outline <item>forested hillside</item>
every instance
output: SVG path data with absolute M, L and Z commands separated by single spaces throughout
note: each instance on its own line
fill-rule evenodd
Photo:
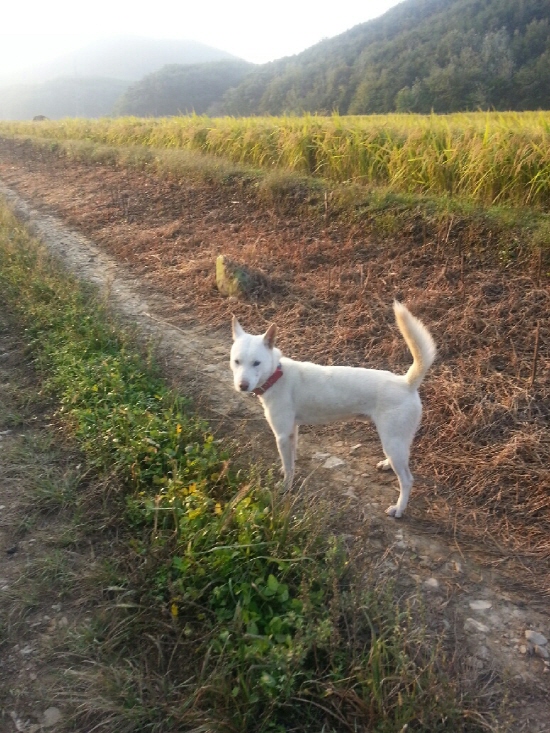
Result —
M 208 112 L 215 114 L 223 96 L 227 90 L 238 85 L 243 79 L 254 68 L 253 64 L 239 60 L 227 60 L 210 63 L 183 65 L 165 65 L 161 70 L 148 75 L 128 88 L 115 107 L 115 114 L 120 115 L 151 116 L 165 116 L 189 113 L 203 114 Z
M 352 114 L 386 113 L 394 111 L 435 112 L 443 113 L 476 109 L 518 110 L 550 108 L 550 0 L 407 0 L 378 19 L 362 24 L 339 36 L 324 41 L 298 55 L 265 65 L 247 77 L 239 87 L 226 95 L 224 112 L 236 115 L 298 113 L 306 112 Z

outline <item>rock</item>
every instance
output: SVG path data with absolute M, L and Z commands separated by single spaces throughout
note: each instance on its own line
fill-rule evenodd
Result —
M 439 582 L 436 578 L 432 577 L 424 581 L 424 584 L 423 582 L 424 587 L 430 590 L 437 590 L 439 587 Z
M 360 443 L 353 446 L 349 449 L 349 453 L 351 454 L 355 453 L 358 449 L 362 447 L 362 444 Z
M 406 549 L 408 545 L 407 544 L 407 543 L 404 539 L 403 531 L 399 529 L 396 533 L 395 537 L 396 537 L 395 547 L 399 549 Z
M 267 284 L 266 278 L 260 273 L 252 270 L 244 265 L 237 263 L 223 255 L 219 255 L 216 261 L 216 281 L 217 287 L 220 293 L 229 297 L 241 298 L 250 296 L 253 291 Z
M 535 645 L 534 647 L 534 651 L 535 655 L 543 659 L 548 659 L 550 658 L 550 654 L 546 647 L 544 646 Z
M 542 634 L 538 632 L 531 630 L 525 630 L 525 638 L 534 645 L 543 646 L 547 644 L 547 638 Z
M 223 255 L 219 255 L 216 261 L 216 282 L 218 290 L 224 295 L 232 297 L 241 297 L 246 294 L 249 284 L 249 279 L 245 269 Z
M 466 658 L 466 662 L 471 669 L 479 673 L 484 667 L 484 661 L 476 657 L 471 656 Z
M 490 609 L 492 605 L 491 601 L 481 600 L 469 601 L 469 607 L 473 610 L 481 611 Z
M 348 487 L 342 492 L 344 497 L 348 497 L 348 498 L 357 500 L 358 498 L 353 488 L 352 487 Z
M 479 647 L 479 648 L 476 652 L 476 657 L 483 660 L 488 660 L 490 656 L 490 653 L 489 648 L 483 645 Z
M 62 713 L 58 708 L 54 707 L 50 707 L 44 711 L 42 725 L 45 728 L 50 728 L 56 725 L 61 721 L 62 717 Z
M 489 627 L 473 618 L 467 618 L 464 624 L 464 629 L 467 631 L 471 631 L 479 633 L 486 633 L 489 631 Z
M 345 465 L 345 461 L 335 456 L 329 456 L 323 464 L 323 468 L 331 469 L 339 467 Z
M 329 453 L 321 452 L 315 452 L 312 457 L 315 460 L 323 460 L 329 457 L 330 455 Z

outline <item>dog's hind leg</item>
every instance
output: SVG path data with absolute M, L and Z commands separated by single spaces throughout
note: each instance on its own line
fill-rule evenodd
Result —
M 407 506 L 413 482 L 413 478 L 408 465 L 408 457 L 396 456 L 389 456 L 389 463 L 398 477 L 400 491 L 398 500 L 396 504 L 389 507 L 386 511 L 387 515 L 397 518 L 402 516 Z
M 390 425 L 385 425 L 378 429 L 386 459 L 376 466 L 383 470 L 393 469 L 398 478 L 400 491 L 397 503 L 387 508 L 386 513 L 390 516 L 398 518 L 402 516 L 407 506 L 413 482 L 413 477 L 409 467 L 410 445 L 414 436 L 414 430 L 409 431 L 413 434 L 406 435 L 401 427 L 401 434 Z
M 422 407 L 417 393 L 413 393 L 400 404 L 399 409 L 387 410 L 376 416 L 375 423 L 386 459 L 380 462 L 377 467 L 383 470 L 392 468 L 398 478 L 400 491 L 398 500 L 395 505 L 390 505 L 386 511 L 389 516 L 398 518 L 402 516 L 407 506 L 413 482 L 413 477 L 409 468 L 410 449 L 421 418 Z

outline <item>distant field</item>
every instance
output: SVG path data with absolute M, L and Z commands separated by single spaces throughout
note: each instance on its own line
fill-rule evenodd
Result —
M 418 193 L 464 198 L 483 205 L 503 204 L 547 209 L 550 203 L 550 112 L 484 113 L 479 112 L 445 116 L 393 115 L 351 117 L 307 117 L 210 118 L 202 116 L 163 118 L 69 119 L 58 121 L 0 123 L 0 135 L 27 135 L 53 140 L 84 140 L 99 144 L 192 150 L 213 154 L 238 163 L 261 168 L 276 169 L 317 176 L 336 183 L 352 182 L 386 187 L 399 193 Z

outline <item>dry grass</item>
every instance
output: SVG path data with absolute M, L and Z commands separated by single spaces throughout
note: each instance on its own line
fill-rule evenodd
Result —
M 450 115 L 423 115 L 395 114 L 371 116 L 215 118 L 196 116 L 164 118 L 67 119 L 62 121 L 26 122 L 5 122 L 0 125 L 2 134 L 29 135 L 58 141 L 77 140 L 87 145 L 135 146 L 136 150 L 154 151 L 153 159 L 162 150 L 185 150 L 211 154 L 231 162 L 269 170 L 276 169 L 320 177 L 335 184 L 353 181 L 367 186 L 378 185 L 388 186 L 392 191 L 462 197 L 486 204 L 502 203 L 547 208 L 549 202 L 550 150 L 548 143 L 549 117 L 547 111 L 515 113 L 465 113 Z
M 172 315 L 174 321 L 196 320 L 228 331 L 232 311 L 250 331 L 265 329 L 271 320 L 278 321 L 282 351 L 295 358 L 406 371 L 410 358 L 393 322 L 392 298 L 403 299 L 431 330 L 439 347 L 439 357 L 422 390 L 426 410 L 413 457 L 413 469 L 418 478 L 409 515 L 429 532 L 448 532 L 463 549 L 484 545 L 500 568 L 515 570 L 515 578 L 546 594 L 550 593 L 550 500 L 548 473 L 550 454 L 550 296 L 549 269 L 543 258 L 528 248 L 503 249 L 471 220 L 425 221 L 418 227 L 414 211 L 399 222 L 404 225 L 396 232 L 391 210 L 387 212 L 387 231 L 378 224 L 375 236 L 369 222 L 349 224 L 333 218 L 309 219 L 298 212 L 261 208 L 246 189 L 155 178 L 129 171 L 68 166 L 61 160 L 28 160 L 33 175 L 25 179 L 31 195 L 41 166 L 47 169 L 45 186 L 37 193 L 124 262 L 128 262 L 145 282 L 170 294 L 179 305 Z M 222 298 L 215 289 L 214 262 L 220 252 L 263 273 L 272 285 L 254 301 L 239 303 Z M 55 178 L 61 184 L 58 192 L 51 185 Z
M 262 271 L 275 282 L 284 283 L 284 291 L 277 295 L 272 288 L 264 302 L 229 304 L 213 291 L 209 253 L 203 258 L 196 251 L 193 266 L 185 270 L 185 293 L 202 321 L 225 327 L 233 310 L 251 330 L 264 330 L 271 319 L 279 324 L 281 344 L 286 355 L 328 363 L 346 363 L 405 371 L 410 358 L 393 322 L 392 297 L 404 299 L 432 330 L 439 349 L 438 362 L 422 388 L 426 411 L 414 455 L 414 469 L 419 478 L 414 494 L 424 494 L 429 511 L 425 524 L 427 530 L 453 532 L 460 546 L 483 546 L 494 553 L 494 561 L 503 568 L 523 566 L 522 578 L 549 594 L 550 546 L 550 500 L 548 477 L 550 453 L 550 329 L 547 318 L 550 307 L 550 288 L 533 259 L 507 268 L 472 251 L 466 256 L 451 248 L 437 250 L 432 241 L 421 247 L 403 240 L 376 245 L 352 235 L 336 250 L 331 240 L 297 244 L 281 241 L 278 250 L 271 241 L 268 253 L 258 243 L 238 248 L 227 242 L 223 251 Z M 181 288 L 180 275 L 160 269 L 163 284 L 173 292 Z M 417 522 L 424 517 L 414 514 L 414 500 L 410 508 Z
M 110 243 L 115 252 L 141 266 L 141 273 L 184 302 L 179 318 L 194 317 L 213 325 L 228 328 L 231 313 L 235 311 L 249 330 L 264 330 L 272 319 L 279 324 L 280 344 L 287 355 L 327 363 L 344 363 L 405 371 L 410 358 L 393 322 L 392 297 L 403 299 L 430 327 L 438 345 L 439 359 L 422 389 L 426 411 L 414 454 L 414 469 L 419 478 L 414 495 L 423 495 L 429 508 L 425 529 L 453 533 L 460 545 L 493 550 L 495 562 L 517 570 L 517 562 L 525 568 L 522 579 L 549 593 L 550 499 L 548 492 L 548 466 L 550 455 L 550 330 L 546 316 L 550 306 L 550 286 L 536 255 L 525 253 L 508 265 L 478 243 L 479 233 L 448 235 L 448 227 L 440 227 L 425 238 L 406 231 L 402 237 L 375 241 L 356 229 L 333 226 L 314 232 L 299 221 L 283 221 L 272 211 L 270 226 L 278 231 L 276 237 L 227 236 L 221 246 L 218 237 L 189 240 L 187 244 L 164 228 L 141 230 L 140 241 Z M 254 302 L 228 302 L 215 291 L 212 262 L 219 251 L 265 274 L 272 286 Z M 424 522 L 423 516 L 415 514 L 415 521 Z

